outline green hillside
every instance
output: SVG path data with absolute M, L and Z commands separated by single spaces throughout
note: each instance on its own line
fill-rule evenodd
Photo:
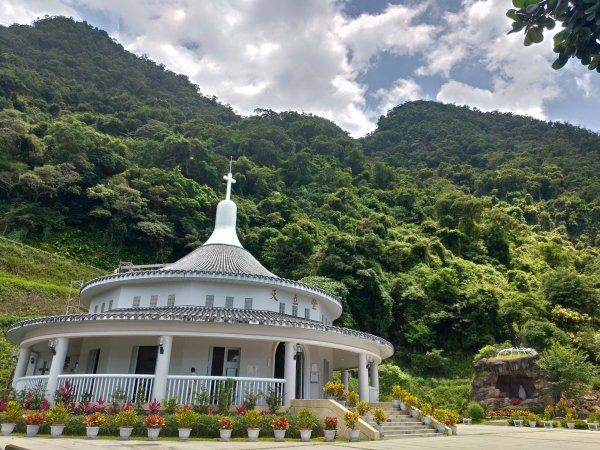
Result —
M 149 263 L 173 261 L 204 241 L 212 230 L 215 207 L 224 192 L 222 178 L 233 155 L 241 242 L 267 267 L 279 275 L 325 286 L 343 298 L 345 313 L 336 323 L 384 336 L 396 346 L 396 362 L 420 375 L 469 375 L 472 356 L 484 345 L 508 341 L 542 350 L 553 340 L 583 348 L 595 362 L 600 355 L 600 135 L 572 126 L 430 102 L 406 103 L 391 110 L 371 135 L 357 141 L 330 121 L 308 114 L 259 110 L 252 117 L 240 117 L 214 99 L 202 96 L 185 78 L 126 52 L 104 32 L 66 18 L 48 18 L 31 25 L 0 28 L 0 231 L 4 236 L 109 272 L 122 260 Z M 37 283 L 52 283 L 60 276 L 42 274 L 31 277 Z M 40 305 L 39 312 L 54 309 L 51 294 Z M 7 260 L 0 267 L 16 264 Z

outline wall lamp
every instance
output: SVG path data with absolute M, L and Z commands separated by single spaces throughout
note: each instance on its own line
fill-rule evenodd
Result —
M 368 356 L 367 359 L 366 368 L 369 369 L 372 367 L 373 363 L 373 358 L 370 356 Z
M 294 359 L 295 361 L 298 357 L 298 355 L 303 353 L 303 348 L 300 344 L 296 344 L 295 349 L 294 355 Z
M 159 340 L 159 352 L 160 354 L 164 354 L 164 339 L 162 336 Z
M 56 355 L 56 340 L 52 339 L 48 341 L 48 346 L 50 349 L 53 355 Z

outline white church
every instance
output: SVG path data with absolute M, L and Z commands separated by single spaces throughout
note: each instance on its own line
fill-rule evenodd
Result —
M 230 199 L 233 180 L 230 168 L 227 179 L 226 198 L 218 204 L 214 231 L 205 243 L 178 261 L 153 270 L 142 270 L 116 273 L 91 280 L 82 286 L 79 300 L 88 313 L 36 318 L 16 323 L 7 331 L 7 339 L 20 346 L 13 384 L 14 389 L 42 389 L 51 401 L 57 388 L 69 383 L 80 400 L 83 395 L 93 400 L 144 397 L 144 401 L 176 397 L 179 403 L 193 401 L 194 393 L 204 390 L 212 396 L 225 379 L 233 379 L 232 404 L 242 404 L 246 392 L 278 392 L 284 406 L 296 398 L 311 399 L 323 398 L 323 386 L 338 369 L 347 386 L 349 369 L 358 370 L 359 398 L 370 401 L 378 400 L 378 364 L 393 353 L 393 346 L 382 338 L 363 332 L 331 325 L 343 312 L 339 299 L 318 288 L 279 277 L 262 266 L 240 243 L 236 230 L 237 205 Z

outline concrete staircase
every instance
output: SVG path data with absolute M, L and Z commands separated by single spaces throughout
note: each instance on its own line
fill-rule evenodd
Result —
M 388 416 L 388 421 L 383 424 L 383 435 L 382 439 L 396 439 L 409 438 L 432 437 L 439 437 L 443 435 L 436 432 L 437 431 L 429 426 L 423 425 L 419 419 L 413 419 L 407 411 L 401 411 L 392 407 L 390 403 L 377 403 L 371 404 L 371 409 L 378 407 L 384 410 Z M 377 430 L 377 426 L 373 419 L 372 414 L 369 414 L 367 422 Z

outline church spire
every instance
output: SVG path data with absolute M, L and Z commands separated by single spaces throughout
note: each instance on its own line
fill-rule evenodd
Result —
M 231 199 L 231 187 L 236 181 L 232 175 L 232 157 L 230 161 L 229 172 L 222 178 L 227 181 L 226 198 L 218 203 L 214 231 L 204 245 L 215 244 L 220 244 L 231 245 L 243 248 L 237 236 L 236 228 L 237 212 L 237 206 Z

